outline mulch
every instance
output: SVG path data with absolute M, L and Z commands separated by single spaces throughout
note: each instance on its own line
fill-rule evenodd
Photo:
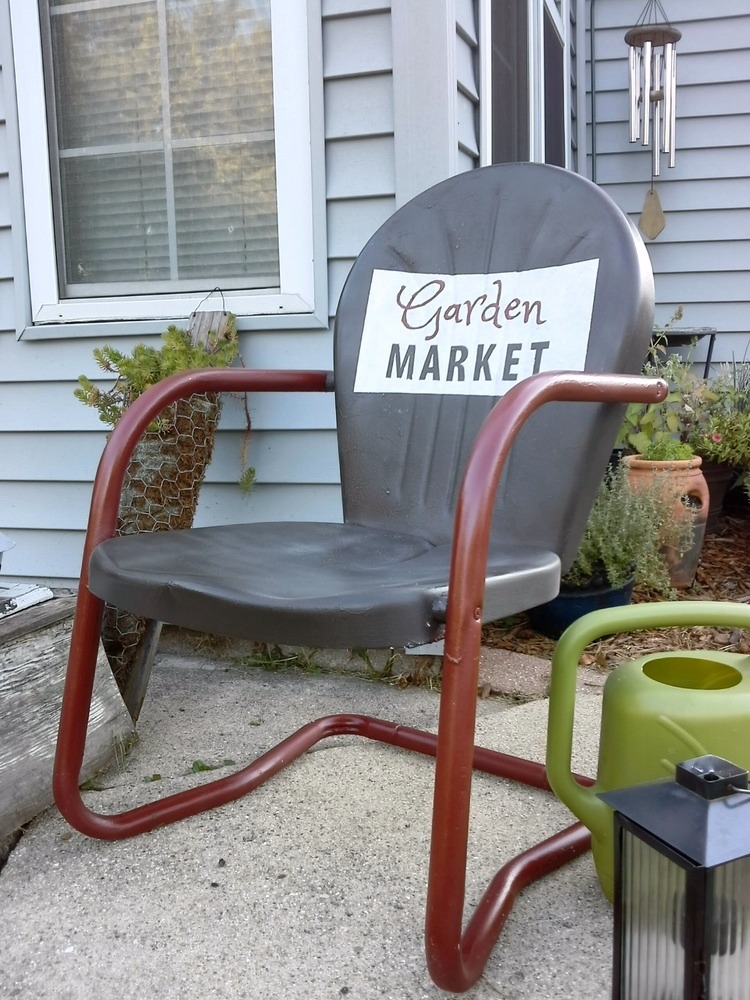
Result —
M 750 603 L 750 507 L 741 492 L 733 491 L 726 504 L 715 533 L 706 535 L 695 580 L 690 589 L 675 592 L 675 599 L 691 601 L 706 600 Z M 692 628 L 668 629 L 625 633 L 593 643 L 582 656 L 581 663 L 608 670 L 625 660 L 655 652 L 682 649 L 708 649 L 750 653 L 750 631 L 720 629 L 702 626 Z M 510 619 L 485 625 L 482 644 L 550 659 L 555 643 L 534 631 L 525 615 L 517 615 Z M 632 602 L 637 603 L 665 599 L 656 594 L 636 589 Z

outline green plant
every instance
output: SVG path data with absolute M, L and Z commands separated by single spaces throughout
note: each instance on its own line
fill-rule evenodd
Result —
M 707 460 L 723 464 L 738 470 L 740 477 L 746 488 L 750 487 L 750 363 L 744 362 L 725 364 L 710 384 L 711 401 L 705 421 L 695 428 L 691 441 L 695 453 Z
M 669 322 L 656 335 L 643 371 L 645 375 L 662 378 L 667 382 L 669 389 L 667 397 L 660 403 L 644 404 L 634 403 L 629 405 L 618 438 L 618 444 L 650 461 L 673 461 L 690 459 L 695 453 L 693 443 L 696 437 L 705 433 L 709 409 L 714 399 L 712 388 L 694 372 L 689 351 L 685 358 L 675 353 L 667 353 L 667 333 L 671 325 L 682 317 L 682 309 L 678 308 Z
M 147 388 L 172 375 L 183 371 L 214 367 L 228 367 L 238 358 L 239 350 L 236 317 L 229 313 L 222 333 L 210 331 L 206 345 L 192 343 L 189 331 L 171 325 L 162 336 L 160 347 L 138 343 L 129 355 L 109 345 L 94 349 L 93 355 L 99 369 L 115 381 L 107 388 L 101 388 L 88 376 L 80 374 L 74 394 L 77 399 L 98 411 L 99 420 L 113 428 L 124 412 Z M 242 443 L 239 485 L 243 492 L 250 493 L 255 483 L 255 469 L 247 465 L 247 456 L 250 426 L 250 416 L 246 406 L 247 427 Z M 149 427 L 149 431 L 164 435 L 174 432 L 178 409 L 176 403 L 161 412 Z
M 692 540 L 693 522 L 691 517 L 677 518 L 673 516 L 674 499 L 657 476 L 652 486 L 634 490 L 629 485 L 626 468 L 620 466 L 604 475 L 573 564 L 563 577 L 562 584 L 567 589 L 609 585 L 617 590 L 633 578 L 637 585 L 661 593 L 668 593 L 671 588 L 665 546 L 672 547 L 679 555 L 687 550 Z
M 693 458 L 695 453 L 692 447 L 686 442 L 669 437 L 659 436 L 651 442 L 642 454 L 644 458 L 650 461 L 663 461 L 672 462 L 689 460 Z
M 182 371 L 210 367 L 226 367 L 238 357 L 238 342 L 235 316 L 230 315 L 224 334 L 210 333 L 206 347 L 192 344 L 189 332 L 171 325 L 163 335 L 161 346 L 156 347 L 140 343 L 135 346 L 130 354 L 126 354 L 109 345 L 94 349 L 93 355 L 100 369 L 108 376 L 116 378 L 108 389 L 99 388 L 88 376 L 80 375 L 78 381 L 79 385 L 74 394 L 81 402 L 96 409 L 102 422 L 113 427 L 128 407 L 149 387 L 169 376 Z M 168 409 L 154 423 L 151 429 L 164 433 L 171 426 Z
M 269 672 L 276 672 L 296 669 L 308 674 L 319 674 L 325 671 L 316 661 L 316 650 L 308 647 L 295 647 L 285 652 L 279 645 L 259 642 L 255 645 L 252 654 L 242 657 L 237 664 L 245 668 L 256 668 Z

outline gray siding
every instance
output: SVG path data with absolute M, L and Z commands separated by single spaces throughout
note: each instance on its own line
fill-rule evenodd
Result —
M 478 74 L 479 46 L 479 39 L 476 4 L 471 0 L 456 0 L 456 72 L 457 102 L 456 107 L 458 158 L 457 165 L 459 172 L 480 166 L 480 149 L 478 113 L 480 98 Z
M 15 105 L 8 98 L 3 64 L 0 68 L 0 493 L 0 528 L 18 543 L 3 560 L 3 579 L 42 581 L 57 586 L 76 585 L 92 480 L 106 431 L 92 412 L 72 398 L 78 374 L 95 372 L 91 349 L 106 340 L 105 330 L 80 336 L 72 326 L 67 339 L 16 340 L 17 294 L 25 278 L 14 265 L 11 211 L 19 178 L 11 176 L 6 116 L 15 116 Z M 366 240 L 393 209 L 395 202 L 393 135 L 394 131 L 390 4 L 368 0 L 323 0 L 322 7 L 329 311 L 332 317 L 349 267 Z M 257 470 L 258 485 L 248 498 L 237 487 L 245 414 L 239 399 L 227 399 L 214 457 L 200 501 L 197 524 L 266 519 L 340 519 L 341 507 L 332 397 L 289 394 L 250 401 L 253 426 L 248 460 Z M 248 367 L 327 368 L 331 362 L 331 330 L 245 330 L 241 336 L 243 360 Z M 127 349 L 153 329 L 153 323 L 141 329 L 135 323 L 131 335 L 118 337 L 116 346 Z M 6 0 L 0 0 L 0 34 L 6 33 Z
M 475 0 L 322 0 L 324 95 L 320 130 L 325 138 L 328 310 L 332 317 L 349 267 L 366 240 L 397 206 L 429 184 L 479 163 L 476 11 Z M 4 578 L 72 585 L 77 577 L 91 482 L 105 432 L 95 417 L 71 395 L 79 372 L 93 373 L 92 348 L 115 333 L 124 348 L 155 332 L 155 323 L 134 324 L 125 337 L 120 328 L 70 329 L 65 338 L 17 341 L 16 328 L 27 307 L 13 83 L 8 53 L 7 0 L 0 0 L 0 527 L 18 542 L 3 562 Z M 683 33 L 679 56 L 677 168 L 665 171 L 658 187 L 667 218 L 666 231 L 648 247 L 657 277 L 658 317 L 663 322 L 680 303 L 685 309 L 683 325 L 717 327 L 721 334 L 716 358 L 744 355 L 750 336 L 747 302 L 750 211 L 748 171 L 750 136 L 750 17 L 745 0 L 681 0 L 671 12 Z M 248 499 L 235 486 L 243 437 L 243 409 L 238 400 L 229 399 L 198 515 L 198 523 L 243 519 L 312 517 L 335 520 L 341 516 L 332 398 L 270 395 L 251 402 L 253 426 L 249 459 L 258 471 L 258 487 Z M 597 6 L 596 179 L 636 221 L 650 180 L 649 153 L 627 143 L 627 76 L 624 32 L 639 15 L 643 0 L 610 0 Z M 331 330 L 258 330 L 241 321 L 243 359 L 251 367 L 328 368 L 331 360 Z M 574 167 L 583 171 L 584 134 L 583 31 L 589 20 L 580 10 L 570 85 Z
M 700 0 L 682 0 L 667 10 L 684 37 L 678 45 L 677 158 L 674 170 L 664 164 L 656 185 L 666 217 L 666 228 L 655 241 L 645 241 L 656 273 L 657 322 L 665 322 L 680 304 L 685 311 L 680 325 L 716 327 L 719 333 L 713 359 L 722 360 L 745 356 L 750 342 L 750 310 L 748 306 L 750 236 L 750 14 L 745 0 L 717 0 L 709 5 Z M 650 182 L 650 151 L 628 141 L 627 52 L 623 37 L 642 9 L 640 0 L 616 3 L 599 3 L 596 9 L 596 179 L 637 223 Z

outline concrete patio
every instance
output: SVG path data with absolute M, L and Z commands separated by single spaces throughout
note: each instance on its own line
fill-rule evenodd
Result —
M 431 1000 L 448 995 L 433 985 L 426 968 L 422 941 L 431 802 L 431 760 L 349 737 L 320 746 L 246 799 L 134 840 L 111 843 L 89 840 L 70 830 L 54 808 L 32 822 L 0 875 L 0 906 L 5 923 L 0 954 L 0 998 L 88 1000 L 242 998 L 323 1000 L 343 996 L 365 1000 Z M 97 808 L 115 810 L 216 776 L 192 771 L 196 761 L 225 770 L 248 760 L 308 719 L 343 709 L 382 716 L 432 730 L 437 722 L 438 694 L 425 688 L 401 688 L 360 676 L 241 668 L 229 658 L 176 649 L 160 655 L 139 725 L 140 741 L 125 759 L 102 775 L 87 794 Z M 599 891 L 589 855 L 523 892 L 480 981 L 466 996 L 475 1000 L 604 999 L 611 994 L 611 909 Z M 474 783 L 467 908 L 472 907 L 493 873 L 512 855 L 571 822 L 570 813 L 550 795 L 478 775 Z M 547 708 L 539 675 L 531 702 L 519 704 L 497 696 L 478 700 L 478 743 L 543 759 Z M 594 771 L 601 689 L 596 677 L 579 692 L 578 770 Z M 500 688 L 504 656 L 495 654 L 484 682 Z

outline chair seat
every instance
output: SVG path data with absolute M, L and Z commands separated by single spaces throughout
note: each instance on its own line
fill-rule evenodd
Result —
M 100 598 L 134 614 L 201 631 L 271 642 L 345 648 L 424 644 L 442 638 L 450 559 L 450 544 L 433 545 L 423 538 L 350 524 L 269 522 L 121 536 L 100 544 L 91 556 L 89 589 Z M 557 554 L 524 546 L 509 547 L 507 543 L 490 547 L 484 613 L 484 621 L 516 613 L 555 596 L 559 589 L 560 566 Z

